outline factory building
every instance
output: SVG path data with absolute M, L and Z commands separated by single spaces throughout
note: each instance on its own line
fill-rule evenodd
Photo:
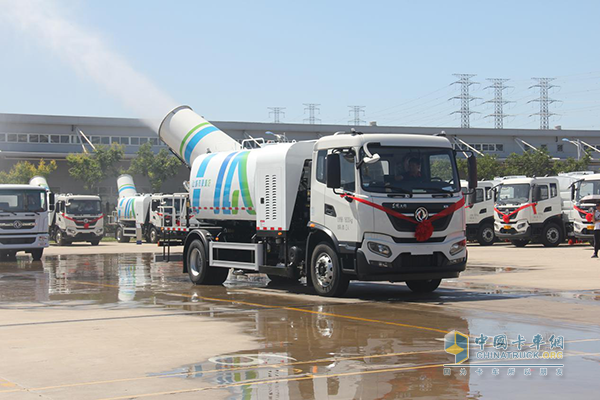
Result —
M 82 183 L 70 178 L 66 156 L 70 153 L 80 153 L 86 148 L 89 152 L 92 145 L 109 145 L 117 142 L 125 147 L 125 155 L 121 168 L 126 170 L 140 145 L 150 141 L 156 151 L 166 147 L 158 138 L 154 131 L 139 119 L 93 117 L 57 116 L 11 114 L 0 114 L 0 170 L 8 171 L 17 161 L 57 160 L 58 169 L 48 178 L 52 191 L 66 193 L 85 193 Z M 501 160 L 513 153 L 522 153 L 526 148 L 546 149 L 555 159 L 578 158 L 587 149 L 591 150 L 595 166 L 600 164 L 600 152 L 591 149 L 600 149 L 600 131 L 555 129 L 548 130 L 433 127 L 381 126 L 372 124 L 355 128 L 365 133 L 438 134 L 444 132 L 457 148 L 472 148 L 483 154 L 496 154 Z M 269 123 L 210 121 L 231 136 L 240 141 L 253 138 L 263 138 L 267 140 L 275 140 L 277 136 L 297 141 L 314 139 L 340 131 L 349 132 L 352 127 L 345 125 Z M 116 182 L 116 178 L 99 183 L 99 193 L 107 203 L 115 203 L 117 197 Z M 182 167 L 178 175 L 164 184 L 163 192 L 184 191 L 183 181 L 189 178 L 187 167 Z M 149 182 L 144 177 L 134 176 L 139 192 L 151 192 Z

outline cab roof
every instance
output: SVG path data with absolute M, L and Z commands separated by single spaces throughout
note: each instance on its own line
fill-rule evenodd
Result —
M 367 143 L 379 143 L 383 146 L 416 147 L 452 148 L 450 141 L 445 137 L 441 136 L 410 134 L 335 134 L 337 135 L 328 136 L 321 138 L 315 143 L 315 150 L 328 149 L 339 147 L 360 147 Z
M 0 184 L 0 190 L 6 189 L 13 190 L 31 190 L 46 191 L 47 189 L 43 187 L 35 185 L 19 184 Z

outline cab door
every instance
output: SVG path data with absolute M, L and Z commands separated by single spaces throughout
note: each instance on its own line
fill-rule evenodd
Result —
M 561 212 L 560 198 L 556 202 L 556 195 L 554 199 L 550 196 L 550 188 L 548 183 L 540 183 L 535 185 L 532 196 L 533 203 L 537 203 L 535 207 L 536 213 L 531 212 L 532 216 L 531 222 L 535 223 L 543 223 L 548 218 Z

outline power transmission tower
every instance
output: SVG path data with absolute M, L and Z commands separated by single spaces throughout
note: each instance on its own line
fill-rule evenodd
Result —
M 490 103 L 494 104 L 494 112 L 485 116 L 487 117 L 494 117 L 495 129 L 503 129 L 503 121 L 505 117 L 509 116 L 508 114 L 504 114 L 503 110 L 503 106 L 506 104 L 511 103 L 511 101 L 504 100 L 503 95 L 504 90 L 510 87 L 504 84 L 510 79 L 498 78 L 487 78 L 487 80 L 491 82 L 491 85 L 484 88 L 485 89 L 494 89 L 494 98 L 483 103 Z
M 452 112 L 451 114 L 455 114 L 457 113 L 461 114 L 461 128 L 470 128 L 470 115 L 478 112 L 470 110 L 470 103 L 474 100 L 479 98 L 470 95 L 470 86 L 479 83 L 477 82 L 472 82 L 471 78 L 477 75 L 473 74 L 452 74 L 459 79 L 451 84 L 461 84 L 461 92 L 459 96 L 454 96 L 449 100 L 457 99 L 461 100 L 461 107 L 459 111 Z
M 365 111 L 364 110 L 365 106 L 358 106 L 354 105 L 356 106 L 348 106 L 350 109 L 349 113 L 354 115 L 353 119 L 349 121 L 349 124 L 351 124 L 355 126 L 361 125 L 361 124 L 366 121 L 360 119 L 360 114 L 364 115 Z
M 549 83 L 556 78 L 531 78 L 538 83 L 537 84 L 530 86 L 529 89 L 534 88 L 539 88 L 539 98 L 531 100 L 527 103 L 535 102 L 539 102 L 540 106 L 540 111 L 529 116 L 539 115 L 540 119 L 540 129 L 549 130 L 549 117 L 557 114 L 549 112 L 549 105 L 552 103 L 559 101 L 560 100 L 549 99 L 549 90 L 558 86 Z
M 321 119 L 315 117 L 315 112 L 319 113 L 321 109 L 317 108 L 321 105 L 320 104 L 312 103 L 304 103 L 305 107 L 304 112 L 305 110 L 305 114 L 308 109 L 309 114 L 308 118 L 304 119 L 304 121 L 308 121 L 308 124 L 314 124 L 317 122 L 315 121 L 321 122 Z
M 285 107 L 268 107 L 269 111 L 269 116 L 273 115 L 274 120 L 272 121 L 275 123 L 280 123 L 280 115 L 281 115 L 285 116 L 285 112 L 282 110 L 285 110 Z

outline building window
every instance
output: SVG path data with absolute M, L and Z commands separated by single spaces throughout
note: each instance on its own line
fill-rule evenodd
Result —
M 129 145 L 129 137 L 121 137 L 120 140 L 120 144 L 125 145 Z
M 149 140 L 152 145 L 154 146 L 158 145 L 158 139 L 156 138 L 150 138 Z
M 503 144 L 496 144 L 495 147 L 496 147 L 496 151 L 498 152 L 502 152 L 504 151 L 503 148 Z
M 100 144 L 100 137 L 98 136 L 93 136 L 89 137 L 89 138 L 92 144 Z
M 60 135 L 50 135 L 50 143 L 56 144 L 60 143 Z
M 70 136 L 68 135 L 61 135 L 60 140 L 61 143 L 66 144 L 70 143 Z
M 0 133 L 0 142 L 5 142 L 6 140 L 6 134 L 4 133 Z
M 28 135 L 26 134 L 19 134 L 18 137 L 18 142 L 21 143 L 26 143 L 28 140 Z
M 557 152 L 561 152 L 565 151 L 563 149 L 563 144 L 557 144 Z
M 80 144 L 81 142 L 81 138 L 78 136 L 73 135 L 72 137 L 71 135 L 71 143 L 74 144 Z
M 148 138 L 142 137 L 140 139 L 139 137 L 140 145 L 142 145 L 148 142 Z
M 49 143 L 49 135 L 45 134 L 41 134 L 40 136 L 39 134 L 39 142 L 42 143 Z
M 131 137 L 130 139 L 131 145 L 137 145 L 135 146 L 139 145 L 139 138 L 137 137 Z
M 100 136 L 100 143 L 104 145 L 110 145 L 110 137 L 106 136 L 102 136 L 101 138 Z
M 543 150 L 547 150 L 547 144 L 541 144 L 540 148 Z
M 7 134 L 7 141 L 10 142 L 17 142 L 17 134 Z
M 29 142 L 32 143 L 39 143 L 39 135 L 37 134 L 30 134 L 29 137 Z

